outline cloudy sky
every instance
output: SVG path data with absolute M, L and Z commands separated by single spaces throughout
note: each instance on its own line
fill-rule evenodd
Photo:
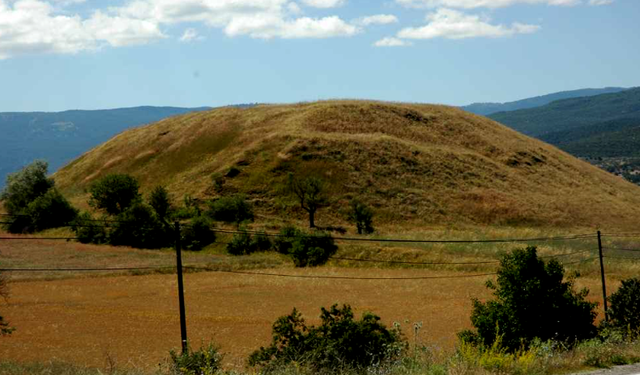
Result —
M 0 111 L 47 111 L 108 108 L 143 105 L 208 106 L 256 102 L 292 102 L 334 98 L 359 98 L 461 105 L 479 101 L 507 101 L 558 91 L 589 87 L 620 86 L 640 86 L 640 0 L 112 0 L 0 0 Z

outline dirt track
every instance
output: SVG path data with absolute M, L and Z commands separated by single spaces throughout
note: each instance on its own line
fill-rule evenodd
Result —
M 222 347 L 229 367 L 242 367 L 247 356 L 251 351 L 269 343 L 271 326 L 276 317 L 289 313 L 295 305 L 311 323 L 316 323 L 320 306 L 328 306 L 334 303 L 350 303 L 360 313 L 366 310 L 379 314 L 388 325 L 398 320 L 409 338 L 413 341 L 412 322 L 423 321 L 420 338 L 425 342 L 448 349 L 455 341 L 455 332 L 468 327 L 472 297 L 489 297 L 484 285 L 487 277 L 463 278 L 448 280 L 411 280 L 381 281 L 304 279 L 212 273 L 185 274 L 186 304 L 189 340 L 195 347 L 211 339 Z M 109 356 L 119 365 L 151 369 L 166 358 L 169 350 L 180 346 L 176 282 L 176 275 L 151 275 L 69 279 L 63 280 L 16 282 L 11 285 L 10 305 L 2 308 L 3 314 L 16 329 L 12 336 L 0 341 L 0 357 L 20 361 L 47 360 L 55 359 L 82 365 L 104 366 Z M 287 269 L 278 272 L 293 274 L 303 274 L 391 277 L 450 275 L 456 274 L 423 270 L 321 269 L 311 271 Z

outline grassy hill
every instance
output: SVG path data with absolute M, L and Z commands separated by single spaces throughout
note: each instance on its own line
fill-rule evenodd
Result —
M 493 114 L 489 117 L 520 132 L 537 137 L 542 137 L 550 133 L 558 132 L 593 126 L 603 122 L 619 121 L 640 120 L 640 88 L 634 88 L 617 93 L 569 99 L 556 101 L 541 107 Z
M 349 200 L 356 197 L 375 208 L 377 224 L 410 228 L 416 226 L 502 225 L 629 228 L 640 220 L 640 188 L 541 142 L 527 137 L 488 119 L 447 106 L 398 104 L 364 101 L 329 101 L 293 105 L 263 105 L 247 109 L 223 108 L 179 116 L 123 132 L 73 161 L 55 174 L 58 186 L 77 204 L 86 202 L 85 190 L 92 182 L 108 173 L 130 173 L 139 179 L 145 192 L 160 184 L 165 185 L 178 202 L 187 194 L 204 200 L 235 193 L 244 193 L 254 202 L 259 222 L 279 224 L 287 220 L 304 220 L 305 216 L 284 193 L 289 172 L 299 176 L 319 176 L 328 182 L 329 207 L 318 211 L 318 225 L 344 224 Z M 223 185 L 213 183 L 213 177 L 223 175 Z
M 67 162 L 80 155 L 87 150 L 107 140 L 111 137 L 128 128 L 154 122 L 164 118 L 185 113 L 209 109 L 208 107 L 194 108 L 158 107 L 143 106 L 139 107 L 102 110 L 74 110 L 59 112 L 0 112 L 0 130 L 4 136 L 0 138 L 0 148 L 2 155 L 0 162 L 0 189 L 4 186 L 6 175 L 19 169 L 37 159 L 45 159 L 50 163 L 50 171 L 54 171 Z
M 539 107 L 550 103 L 554 101 L 571 98 L 593 96 L 603 94 L 620 92 L 626 90 L 625 88 L 615 87 L 608 87 L 597 89 L 583 89 L 559 92 L 505 103 L 474 103 L 460 108 L 469 112 L 481 115 L 488 115 L 499 112 L 504 112 L 530 108 Z

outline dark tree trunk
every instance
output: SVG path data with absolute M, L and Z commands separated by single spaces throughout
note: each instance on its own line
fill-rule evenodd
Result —
M 315 210 L 309 210 L 309 224 L 310 228 L 315 228 L 315 223 L 314 219 L 315 215 Z

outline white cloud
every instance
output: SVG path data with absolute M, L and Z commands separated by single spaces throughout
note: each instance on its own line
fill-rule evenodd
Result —
M 336 16 L 317 18 L 299 16 L 302 12 L 298 4 L 289 0 L 130 0 L 123 6 L 97 10 L 88 19 L 61 11 L 60 7 L 85 1 L 81 0 L 0 0 L 0 58 L 8 58 L 21 55 L 40 53 L 75 53 L 86 50 L 98 49 L 106 45 L 116 47 L 148 43 L 154 40 L 167 37 L 161 30 L 162 26 L 184 23 L 200 23 L 210 27 L 221 29 L 228 36 L 248 36 L 256 38 L 324 38 L 350 36 L 362 31 L 357 25 L 351 24 Z M 344 4 L 345 0 L 307 0 L 306 3 L 321 7 L 337 6 Z M 178 40 L 185 41 L 197 39 L 198 34 L 188 30 Z
M 555 6 L 572 6 L 582 4 L 582 0 L 394 0 L 403 6 L 421 8 L 431 8 L 442 7 L 467 9 L 480 8 L 500 8 L 507 7 L 519 4 L 539 4 Z M 596 1 L 609 1 L 607 0 L 590 0 L 591 2 Z
M 613 0 L 589 0 L 589 5 L 594 6 L 608 5 L 613 3 L 615 1 Z
M 198 34 L 198 32 L 193 28 L 187 28 L 182 35 L 179 40 L 182 42 L 188 43 L 194 41 L 199 41 L 204 40 L 204 37 Z
M 341 6 L 345 4 L 347 0 L 302 0 L 304 4 L 305 4 L 312 7 L 321 8 L 332 8 Z
M 364 26 L 375 25 L 380 25 L 396 23 L 398 22 L 398 18 L 394 15 L 382 14 L 377 15 L 369 16 L 360 18 L 355 21 L 356 24 Z
M 376 47 L 394 47 L 411 46 L 412 44 L 411 42 L 397 38 L 393 37 L 387 37 L 377 41 L 373 44 Z
M 480 16 L 474 15 L 469 15 L 456 10 L 451 9 L 441 8 L 434 12 L 427 15 L 428 24 L 424 26 L 416 28 L 405 28 L 398 32 L 397 37 L 404 39 L 429 39 L 438 38 L 459 39 L 481 37 L 504 37 L 516 34 L 523 34 L 532 33 L 537 31 L 541 28 L 536 25 L 530 25 L 515 23 L 510 27 L 490 24 L 488 20 L 483 20 Z

